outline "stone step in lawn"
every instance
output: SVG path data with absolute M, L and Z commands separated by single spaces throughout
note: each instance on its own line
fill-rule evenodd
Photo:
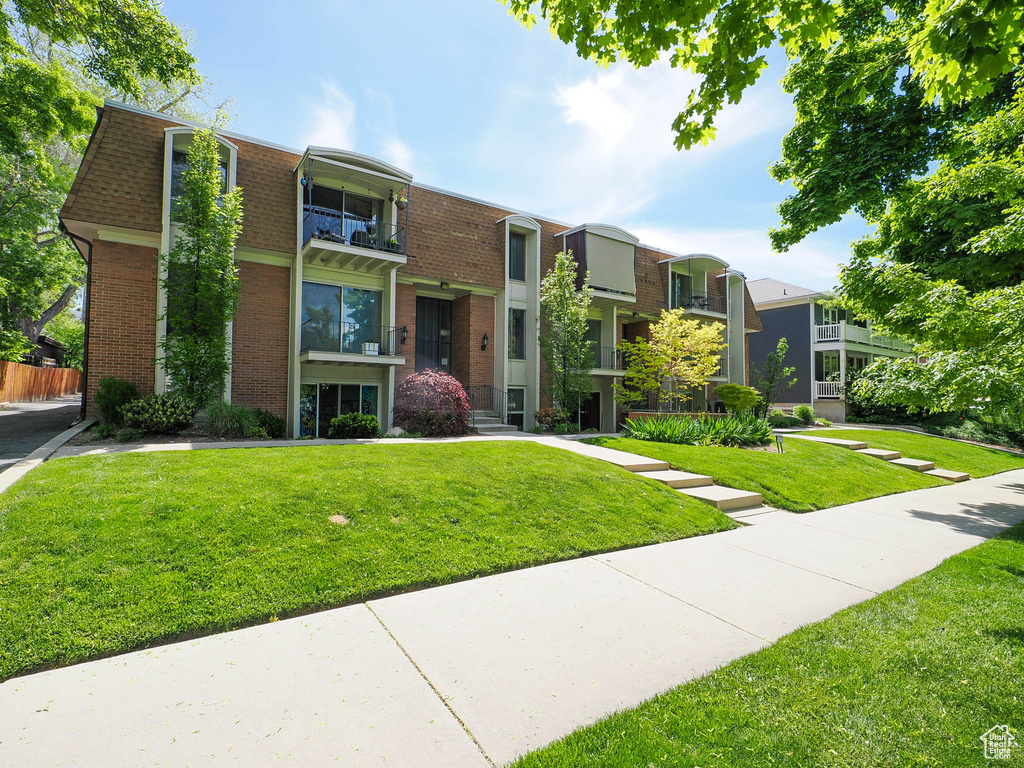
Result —
M 709 504 L 722 511 L 729 511 L 759 507 L 762 503 L 762 494 L 749 492 L 716 485 L 680 489 L 680 492 Z
M 866 449 L 868 446 L 866 442 L 853 440 L 848 440 L 836 438 L 829 438 L 816 436 L 789 434 L 783 436 L 789 438 L 819 442 L 840 447 L 856 450 Z
M 506 425 L 499 423 L 478 425 L 476 428 L 476 433 L 483 435 L 492 435 L 514 433 L 519 431 L 518 427 L 514 425 Z
M 640 472 L 639 474 L 645 477 L 656 480 L 676 489 L 713 485 L 713 478 L 709 476 L 690 473 L 674 470 L 659 470 L 655 471 Z
M 887 461 L 892 461 L 901 458 L 901 453 L 897 451 L 873 448 L 865 448 L 863 449 L 856 449 L 855 452 Z
M 970 474 L 951 470 L 939 469 L 933 469 L 924 471 L 925 474 L 947 480 L 956 483 L 965 481 L 970 479 Z
M 935 466 L 934 462 L 909 458 L 898 458 L 889 463 L 907 468 L 920 472 L 926 472 L 930 470 L 934 470 Z

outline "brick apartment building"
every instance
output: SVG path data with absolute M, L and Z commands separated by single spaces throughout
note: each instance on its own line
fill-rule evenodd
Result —
M 709 254 L 675 255 L 641 243 L 629 233 L 604 223 L 570 226 L 412 182 L 411 175 L 380 160 L 342 150 L 311 146 L 302 152 L 226 131 L 219 136 L 226 185 L 244 188 L 244 222 L 235 253 L 240 272 L 240 307 L 230 328 L 231 368 L 225 394 L 233 401 L 266 408 L 287 418 L 290 436 L 323 434 L 332 415 L 355 410 L 376 414 L 383 425 L 389 424 L 395 385 L 411 372 L 428 368 L 448 371 L 465 385 L 479 411 L 495 411 L 514 424 L 530 428 L 537 409 L 547 404 L 541 388 L 543 372 L 538 340 L 539 284 L 560 250 L 571 248 L 582 272 L 589 268 L 594 295 L 590 332 L 596 343 L 592 394 L 583 413 L 584 426 L 613 431 L 620 417 L 611 386 L 623 367 L 615 346 L 620 339 L 644 336 L 663 309 L 678 307 L 727 326 L 721 373 L 700 391 L 680 393 L 697 411 L 712 407 L 716 383 L 747 380 L 750 333 L 761 329 L 742 274 Z M 134 381 L 144 391 L 163 391 L 167 384 L 160 358 L 164 305 L 159 254 L 167 251 L 177 234 L 174 204 L 194 124 L 108 101 L 104 106 L 60 218 L 88 263 L 86 409 L 95 411 L 93 396 L 102 377 L 115 376 Z

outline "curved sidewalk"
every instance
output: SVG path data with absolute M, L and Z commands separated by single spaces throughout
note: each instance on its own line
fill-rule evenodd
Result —
M 0 685 L 0 765 L 100 766 L 261 764 L 320 765 L 336 760 L 342 765 L 498 766 L 617 710 L 626 708 L 768 644 L 792 630 L 893 587 L 1024 519 L 1024 469 L 987 478 L 875 499 L 800 515 L 775 511 L 758 517 L 755 525 L 722 533 L 532 568 L 421 591 L 10 680 Z

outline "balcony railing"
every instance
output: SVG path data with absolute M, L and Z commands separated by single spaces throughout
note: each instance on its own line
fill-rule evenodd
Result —
M 611 346 L 596 346 L 591 347 L 594 360 L 593 366 L 595 369 L 616 370 L 623 370 L 625 367 L 622 353 L 617 347 Z
M 703 291 L 698 290 L 694 290 L 682 295 L 677 298 L 678 306 L 687 309 L 708 311 L 723 314 L 727 313 L 725 296 L 712 296 Z
M 304 207 L 303 228 L 303 243 L 308 242 L 312 239 L 325 242 L 330 242 L 402 255 L 406 255 L 406 228 L 370 219 L 366 219 L 332 209 L 308 205 Z
M 815 326 L 815 341 L 820 342 L 833 342 L 846 341 L 899 351 L 912 352 L 914 347 L 905 341 L 894 337 L 874 332 L 870 329 L 844 323 L 834 323 Z
M 334 352 L 372 356 L 388 356 L 400 354 L 403 341 L 404 328 L 349 322 L 308 320 L 301 325 L 301 350 Z
M 843 384 L 838 381 L 815 381 L 816 398 L 821 399 L 841 399 L 843 391 Z

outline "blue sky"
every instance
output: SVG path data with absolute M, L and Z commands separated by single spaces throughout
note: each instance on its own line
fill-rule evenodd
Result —
M 849 242 L 867 229 L 856 217 L 813 236 L 784 255 L 772 253 L 765 231 L 778 222 L 774 207 L 787 192 L 766 173 L 794 116 L 791 101 L 777 84 L 783 68 L 776 63 L 742 102 L 720 114 L 718 138 L 707 147 L 679 153 L 672 144 L 671 123 L 695 81 L 692 76 L 659 63 L 642 71 L 622 66 L 599 69 L 539 27 L 526 31 L 494 0 L 435 2 L 387 0 L 301 3 L 259 0 L 244 3 L 168 0 L 163 9 L 175 22 L 194 31 L 201 70 L 216 82 L 216 93 L 234 97 L 232 130 L 298 148 L 317 143 L 378 156 L 412 172 L 416 181 L 567 222 L 603 222 L 621 226 L 650 244 L 680 253 L 712 251 L 752 278 L 770 276 L 819 290 L 834 285 L 837 264 L 847 258 Z

